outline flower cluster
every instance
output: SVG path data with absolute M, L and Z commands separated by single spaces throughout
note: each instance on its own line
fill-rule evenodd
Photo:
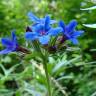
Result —
M 33 40 L 31 41 L 35 40 L 39 40 L 40 43 L 45 45 L 46 43 L 47 45 L 50 40 L 50 37 L 53 36 L 59 35 L 58 34 L 58 33 L 63 31 L 61 27 L 54 28 L 50 26 L 52 25 L 50 24 L 54 24 L 55 22 L 55 20 L 51 20 L 50 17 L 51 16 L 46 15 L 45 18 L 42 18 L 40 19 L 35 16 L 31 13 L 28 13 L 28 15 L 30 19 L 30 20 L 34 21 L 35 24 L 32 26 L 31 25 L 32 32 L 31 32 L 28 30 L 25 35 L 26 39 L 29 40 Z
M 29 12 L 28 15 L 29 19 L 34 23 L 32 25 L 27 27 L 26 29 L 25 36 L 26 40 L 32 41 L 36 41 L 43 45 L 45 45 L 49 46 L 51 41 L 55 39 L 55 44 L 56 44 L 56 40 L 60 43 L 58 44 L 63 44 L 66 40 L 70 40 L 73 44 L 78 44 L 78 42 L 77 37 L 81 35 L 84 32 L 81 30 L 78 31 L 75 29 L 77 25 L 77 21 L 75 20 L 73 20 L 67 25 L 66 26 L 62 20 L 58 22 L 55 20 L 51 20 L 50 16 L 48 15 L 47 15 L 43 18 L 39 18 L 34 15 L 33 13 Z M 3 45 L 7 48 L 1 51 L 0 50 L 0 54 L 7 54 L 11 52 L 18 51 L 25 53 L 28 53 L 29 51 L 27 49 L 20 46 L 19 45 L 17 41 L 17 39 L 15 33 L 16 32 L 12 32 L 12 34 L 11 39 L 7 38 L 2 38 L 1 41 L 2 45 Z M 53 27 L 53 24 L 57 24 L 58 25 L 57 27 Z M 53 48 L 54 46 L 54 49 L 56 45 L 54 45 L 54 44 L 50 47 Z M 61 38 L 61 40 L 58 40 L 59 35 Z

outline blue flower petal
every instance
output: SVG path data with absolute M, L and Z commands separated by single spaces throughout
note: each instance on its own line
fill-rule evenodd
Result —
M 46 17 L 44 18 L 40 18 L 40 22 L 38 23 L 44 24 L 45 22 Z M 55 20 L 50 20 L 50 24 L 53 24 L 58 22 Z M 48 16 L 50 15 L 45 15 Z
M 65 31 L 65 25 L 63 21 L 61 20 L 60 20 L 58 25 L 63 28 L 63 31 Z
M 64 30 L 60 27 L 56 27 L 58 28 L 53 28 L 48 31 L 48 34 L 52 36 L 56 36 L 57 35 Z
M 50 40 L 50 36 L 49 35 L 45 35 L 43 36 L 42 36 L 38 38 L 40 43 L 44 45 L 47 44 L 48 44 L 49 40 Z
M 28 15 L 29 19 L 34 22 L 36 23 L 40 22 L 40 19 L 37 17 L 31 12 L 29 12 Z
M 45 18 L 40 18 L 40 20 L 39 24 L 44 24 L 45 22 Z
M 13 51 L 14 50 L 11 50 L 7 48 L 5 49 L 1 51 L 0 50 L 0 54 L 7 54 Z
M 72 34 L 72 38 L 73 36 L 74 38 L 79 36 L 83 33 L 85 32 L 81 30 L 82 31 L 76 31 Z
M 16 36 L 14 31 L 12 31 L 11 36 L 12 34 L 12 39 L 14 42 L 14 38 L 16 41 Z
M 6 38 L 2 38 L 1 40 L 2 44 L 6 47 L 9 47 L 12 46 L 10 47 L 14 46 L 14 42 L 13 42 L 10 40 Z
M 55 20 L 50 20 L 50 24 L 53 24 L 58 22 Z
M 13 44 L 17 44 L 18 46 L 17 38 L 14 31 L 10 34 L 12 35 L 12 41 L 15 43 Z
M 76 38 L 72 38 L 70 39 L 74 45 L 78 44 L 78 40 Z
M 47 15 L 45 18 L 45 31 L 48 31 L 50 28 L 50 16 Z
M 38 32 L 36 33 L 41 33 L 39 32 L 44 30 L 44 25 L 42 24 L 37 24 L 32 26 L 33 31 Z
M 77 21 L 76 20 L 72 20 L 67 26 L 66 29 L 68 33 L 69 33 L 75 30 L 75 28 L 77 25 Z
M 28 40 L 33 40 L 37 39 L 38 36 L 37 35 L 35 32 L 28 32 L 26 33 L 25 34 L 25 38 Z

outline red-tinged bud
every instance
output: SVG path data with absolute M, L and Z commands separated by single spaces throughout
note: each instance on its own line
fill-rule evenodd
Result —
M 26 28 L 26 32 L 32 32 L 32 30 L 29 26 Z
M 50 46 L 48 49 L 50 53 L 52 53 L 56 52 L 57 48 L 56 46 Z
M 60 43 L 61 44 L 62 44 L 68 39 L 63 35 L 62 37 L 58 39 Z
M 30 54 L 30 51 L 27 49 L 20 46 L 19 45 L 16 49 L 16 51 L 19 51 L 23 53 Z

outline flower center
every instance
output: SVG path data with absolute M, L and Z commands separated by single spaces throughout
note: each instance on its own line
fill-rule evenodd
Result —
M 45 31 L 41 31 L 40 34 L 42 36 L 46 34 L 46 32 Z

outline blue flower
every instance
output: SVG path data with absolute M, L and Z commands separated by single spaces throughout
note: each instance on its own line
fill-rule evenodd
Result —
M 39 23 L 35 25 L 32 26 L 32 32 L 30 32 L 30 31 L 25 33 L 25 38 L 28 40 L 40 40 L 38 41 L 42 44 L 48 44 L 49 41 L 51 36 L 55 36 L 59 34 L 60 31 L 61 33 L 62 29 L 61 27 L 53 28 L 50 26 L 50 21 L 51 23 L 50 17 L 47 15 L 45 18 L 43 23 Z M 39 21 L 38 19 L 34 17 L 35 19 L 33 20 L 37 22 L 38 21 Z M 42 21 L 40 21 L 40 22 L 41 22 Z
M 46 15 L 45 18 L 39 18 L 32 13 L 33 12 L 28 12 L 28 16 L 30 20 L 36 24 L 41 24 L 45 23 Z M 53 24 L 57 22 L 54 20 L 50 20 L 50 24 Z
M 77 21 L 76 20 L 72 20 L 68 25 L 65 25 L 63 21 L 59 21 L 59 26 L 62 27 L 63 31 L 62 30 L 64 38 L 63 39 L 65 38 L 67 40 L 71 40 L 73 44 L 78 44 L 78 40 L 76 39 L 85 31 L 80 30 L 78 31 L 75 29 L 77 25 Z
M 0 51 L 0 54 L 7 54 L 11 52 L 16 51 L 16 50 L 18 46 L 16 36 L 14 32 L 12 32 L 12 38 L 11 39 L 7 38 L 3 38 L 1 39 L 2 45 L 6 47 L 4 50 Z

